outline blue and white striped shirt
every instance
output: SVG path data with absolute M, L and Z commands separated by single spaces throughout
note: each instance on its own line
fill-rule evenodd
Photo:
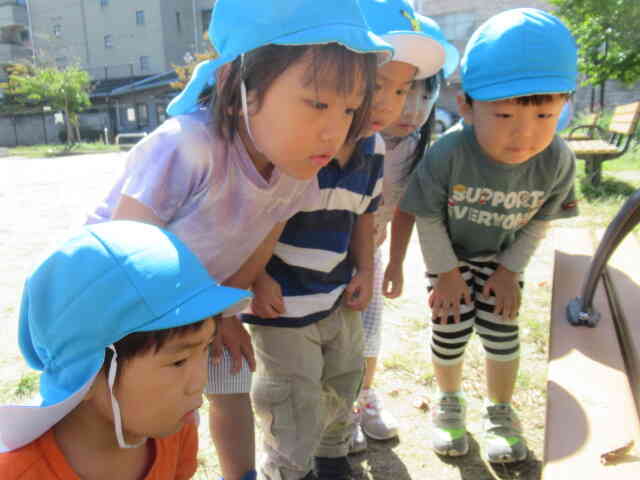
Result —
M 342 168 L 335 159 L 318 173 L 318 181 L 321 193 L 319 205 L 301 211 L 288 221 L 272 257 L 267 266 L 267 271 L 282 287 L 286 315 L 275 319 L 262 319 L 253 315 L 243 315 L 243 320 L 248 323 L 284 327 L 303 327 L 321 320 L 331 314 L 338 305 L 344 290 L 353 277 L 354 263 L 348 254 L 353 230 L 359 215 L 375 212 L 381 202 L 384 150 L 384 143 L 380 135 L 361 140 L 346 166 Z

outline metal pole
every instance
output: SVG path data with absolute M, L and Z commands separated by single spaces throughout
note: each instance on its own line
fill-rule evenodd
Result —
M 567 319 L 573 326 L 584 326 L 595 327 L 600 319 L 600 313 L 593 309 L 593 299 L 596 287 L 611 255 L 626 236 L 640 221 L 640 190 L 637 190 L 625 203 L 607 229 L 595 253 L 581 292 L 581 296 L 571 300 L 567 306 Z
M 35 38 L 33 32 L 33 24 L 30 5 L 30 0 L 25 0 L 25 4 L 27 11 L 28 20 L 29 26 L 29 34 L 31 43 L 32 55 L 32 60 L 34 65 L 36 65 L 37 61 L 36 49 Z
M 197 15 L 196 0 L 192 0 L 192 8 L 194 27 L 194 56 L 198 51 L 199 35 L 199 31 Z

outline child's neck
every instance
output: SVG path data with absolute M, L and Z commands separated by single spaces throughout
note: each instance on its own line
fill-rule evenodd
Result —
M 141 447 L 129 449 L 120 448 L 116 439 L 113 423 L 104 417 L 89 404 L 83 402 L 54 427 L 54 436 L 59 447 L 71 468 L 83 479 L 92 480 L 97 480 L 118 478 L 124 480 L 136 480 L 144 477 L 153 463 L 153 441 L 149 440 Z M 139 442 L 140 438 L 130 438 L 125 435 L 126 440 L 130 445 Z
M 257 150 L 252 139 L 247 130 L 243 120 L 240 120 L 239 133 L 241 139 L 250 158 L 253 162 L 256 169 L 261 176 L 267 181 L 269 181 L 274 169 L 274 165 L 267 158 L 267 157 Z

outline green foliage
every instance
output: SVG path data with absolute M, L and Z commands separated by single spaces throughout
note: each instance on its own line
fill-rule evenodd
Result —
M 15 101 L 27 105 L 46 105 L 55 111 L 64 111 L 69 143 L 77 142 L 78 113 L 88 108 L 91 104 L 89 96 L 90 78 L 88 73 L 76 66 L 70 66 L 63 70 L 53 67 L 30 67 L 26 69 L 14 70 L 9 77 L 9 91 Z
M 640 28 L 640 3 L 636 0 L 549 0 L 559 8 L 555 11 L 567 24 L 576 38 L 579 48 L 579 70 L 586 75 L 585 84 L 600 85 L 611 78 L 627 84 L 632 84 L 640 79 Z
M 32 395 L 37 391 L 39 383 L 39 376 L 34 372 L 30 371 L 23 374 L 20 379 L 16 387 L 14 392 L 16 396 L 21 398 L 28 397 Z

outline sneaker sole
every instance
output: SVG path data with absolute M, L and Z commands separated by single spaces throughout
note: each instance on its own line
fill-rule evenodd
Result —
M 385 436 L 379 436 L 373 435 L 368 432 L 363 428 L 362 430 L 366 436 L 372 439 L 380 441 L 389 440 L 393 439 L 398 437 L 398 433 L 396 431 L 393 435 Z
M 453 450 L 439 451 L 435 449 L 433 449 L 435 453 L 441 456 L 450 457 L 458 457 L 463 456 L 468 454 L 469 450 L 467 447 L 466 451 L 462 452 L 457 450 Z
M 522 458 L 504 457 L 498 460 L 491 459 L 487 457 L 484 458 L 490 463 L 501 464 L 508 464 L 520 462 L 525 461 L 528 457 L 528 452 L 526 452 L 524 456 Z

